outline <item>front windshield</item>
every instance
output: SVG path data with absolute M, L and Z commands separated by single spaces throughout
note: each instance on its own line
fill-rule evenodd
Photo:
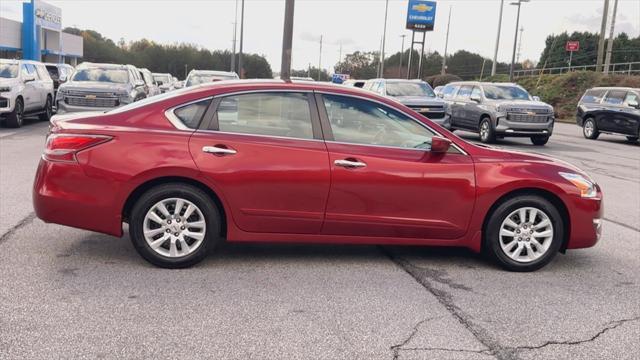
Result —
M 18 65 L 16 64 L 9 64 L 4 63 L 0 64 L 0 78 L 16 78 L 18 75 Z
M 123 69 L 115 69 L 93 68 L 87 68 L 83 69 L 78 69 L 73 76 L 72 81 L 95 81 L 99 82 L 122 83 L 128 83 L 128 71 Z
M 223 75 L 197 74 L 199 75 L 193 75 L 188 78 L 186 85 L 187 87 L 210 82 L 226 80 L 232 80 L 237 78 L 235 76 Z
M 493 100 L 531 100 L 529 93 L 525 90 L 519 87 L 515 86 L 486 85 L 484 85 L 485 98 Z
M 152 78 L 161 85 L 165 84 L 169 84 L 171 81 L 170 77 L 166 75 L 156 75 Z
M 434 92 L 428 84 L 421 82 L 386 82 L 386 91 L 388 96 L 396 97 L 405 96 L 418 96 L 435 97 Z

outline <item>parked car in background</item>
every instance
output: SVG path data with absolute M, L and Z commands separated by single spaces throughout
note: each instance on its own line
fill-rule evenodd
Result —
M 169 93 L 103 113 L 64 115 L 53 119 L 32 190 L 35 213 L 42 220 L 122 237 L 124 222 L 128 223 L 130 238 L 139 254 L 154 265 L 170 268 L 187 267 L 199 262 L 222 241 L 423 245 L 467 247 L 477 252 L 483 250 L 507 270 L 533 271 L 549 263 L 560 250 L 593 247 L 600 237 L 603 214 L 601 189 L 585 172 L 571 165 L 547 157 L 476 146 L 457 137 L 391 99 L 350 87 L 313 82 L 255 81 L 250 80 L 203 85 Z M 335 126 L 338 119 L 350 119 L 353 126 Z
M 217 81 L 239 79 L 238 75 L 234 72 L 217 71 L 209 70 L 191 70 L 186 78 L 184 86 L 188 87 L 204 83 L 212 82 Z
M 291 76 L 290 79 L 292 81 L 316 81 L 311 77 L 305 77 L 295 76 Z
M 437 97 L 440 97 L 440 93 L 441 94 L 444 87 L 445 86 L 436 86 L 433 90 Z
M 184 87 L 185 81 L 183 80 L 177 80 L 174 76 L 174 81 L 173 85 L 174 89 L 180 89 Z
M 152 96 L 159 95 L 161 92 L 159 87 L 155 81 L 152 74 L 148 69 L 144 68 L 141 69 L 139 69 L 142 77 L 145 82 L 147 91 L 146 90 L 147 94 L 148 97 Z
M 552 106 L 540 101 L 537 97 L 533 97 L 521 86 L 511 83 L 467 82 L 452 82 L 443 88 L 441 97 L 448 102 L 451 119 L 451 128 L 479 133 L 481 142 L 492 143 L 498 138 L 511 137 L 529 137 L 533 145 L 545 145 L 552 134 L 555 120 L 554 110 Z
M 342 85 L 360 88 L 363 88 L 366 82 L 366 80 L 360 80 L 350 79 L 346 79 L 342 84 Z
M 73 66 L 68 64 L 60 63 L 45 63 L 46 68 L 50 76 L 53 81 L 54 87 L 54 100 L 55 98 L 55 94 L 60 85 L 61 84 L 67 81 L 72 74 L 74 70 Z
M 47 121 L 51 118 L 54 95 L 54 84 L 44 64 L 39 62 L 24 60 L 16 60 L 0 59 L 0 118 L 7 127 L 22 127 L 24 117 L 30 115 L 38 115 L 40 120 Z
M 146 98 L 147 94 L 145 89 L 146 83 L 142 78 L 139 70 L 131 65 L 106 64 L 94 63 L 83 63 L 78 65 L 70 80 L 60 86 L 56 98 L 57 109 L 58 113 L 85 111 L 105 111 Z
M 366 81 L 363 89 L 373 91 L 383 96 L 388 96 L 395 99 L 438 124 L 448 129 L 451 127 L 450 118 L 446 110 L 447 103 L 436 96 L 429 84 L 420 80 L 390 79 L 374 79 Z
M 152 73 L 154 81 L 158 84 L 161 93 L 166 93 L 166 92 L 174 90 L 174 84 L 175 82 L 173 77 L 168 73 Z
M 626 135 L 627 139 L 633 142 L 637 142 L 640 137 L 640 89 L 634 88 L 610 87 L 598 87 L 587 90 L 578 103 L 576 116 L 577 124 L 583 128 L 583 134 L 585 138 L 592 139 L 597 139 L 601 133 L 606 133 Z

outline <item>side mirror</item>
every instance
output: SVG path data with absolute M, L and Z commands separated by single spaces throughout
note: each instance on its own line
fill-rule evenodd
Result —
M 540 101 L 540 97 L 536 96 L 534 96 L 532 97 L 533 101 Z
M 145 82 L 142 80 L 136 80 L 134 83 L 135 87 L 140 87 L 145 86 Z
M 470 95 L 470 100 L 471 100 L 477 103 L 481 103 L 481 97 L 477 95 L 472 95 L 471 97 Z
M 448 139 L 441 137 L 437 136 L 433 136 L 431 139 L 431 147 L 430 151 L 433 153 L 446 153 L 450 147 L 452 142 Z
M 636 109 L 640 109 L 640 104 L 636 101 L 629 101 L 627 104 L 628 106 Z
M 33 76 L 29 76 L 24 78 L 24 83 L 32 82 L 35 81 L 35 77 Z

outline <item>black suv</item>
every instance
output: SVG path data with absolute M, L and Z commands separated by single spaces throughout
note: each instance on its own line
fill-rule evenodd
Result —
M 640 137 L 640 89 L 634 88 L 624 88 L 614 87 L 610 88 L 598 87 L 587 90 L 578 103 L 576 118 L 577 124 L 583 128 L 583 134 L 585 138 L 592 139 L 597 139 L 601 132 L 608 133 L 622 134 L 626 136 L 629 141 L 636 142 Z

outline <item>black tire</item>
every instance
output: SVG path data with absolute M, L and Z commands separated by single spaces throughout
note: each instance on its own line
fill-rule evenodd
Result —
M 583 127 L 583 136 L 588 139 L 594 140 L 598 138 L 600 134 L 595 121 L 593 118 L 589 117 L 584 120 Z
M 42 113 L 39 116 L 40 121 L 49 121 L 51 118 L 53 110 L 52 107 L 52 101 L 50 96 L 47 96 L 47 98 L 45 106 Z
M 638 142 L 639 138 L 638 136 L 626 136 L 627 140 L 630 142 Z
M 489 216 L 486 227 L 484 231 L 484 248 L 486 252 L 495 262 L 506 270 L 520 272 L 525 272 L 538 270 L 550 262 L 557 254 L 562 244 L 564 233 L 564 223 L 558 209 L 549 201 L 542 197 L 534 195 L 520 195 L 508 199 L 501 203 Z M 502 249 L 501 245 L 500 232 L 503 221 L 512 213 L 523 207 L 531 207 L 543 212 L 549 219 L 553 228 L 553 237 L 544 241 L 551 241 L 546 251 L 541 256 L 534 260 L 529 262 L 523 262 L 517 261 L 508 256 Z M 522 249 L 520 254 L 529 252 L 526 249 Z M 526 240 L 529 246 L 536 246 Z M 510 241 L 516 241 L 515 237 Z M 542 219 L 537 216 L 536 219 Z
M 530 139 L 533 144 L 539 146 L 545 145 L 548 141 L 549 140 L 549 136 L 532 136 Z
M 480 138 L 481 142 L 486 143 L 494 143 L 496 139 L 495 129 L 494 129 L 490 118 L 486 117 L 481 120 L 479 126 L 479 130 Z
M 192 266 L 203 260 L 206 255 L 220 242 L 221 217 L 218 208 L 207 194 L 199 188 L 187 184 L 177 183 L 170 183 L 157 186 L 147 191 L 137 200 L 132 209 L 129 218 L 129 231 L 132 242 L 137 252 L 146 260 L 154 265 L 165 268 L 183 268 Z M 172 198 L 179 198 L 187 200 L 195 205 L 202 213 L 206 226 L 204 233 L 204 238 L 198 247 L 192 252 L 186 255 L 178 257 L 165 256 L 153 250 L 145 238 L 144 233 L 144 225 L 145 217 L 151 208 L 160 201 Z
M 21 98 L 17 98 L 16 103 L 12 112 L 7 115 L 6 122 L 7 127 L 18 128 L 22 126 L 24 117 L 24 106 L 23 102 Z

